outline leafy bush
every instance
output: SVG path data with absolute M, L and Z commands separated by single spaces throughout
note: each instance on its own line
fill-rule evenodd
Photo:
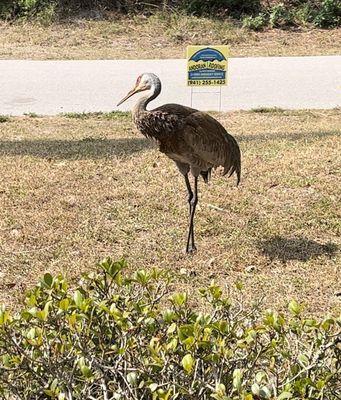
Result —
M 10 120 L 9 116 L 5 115 L 0 115 L 0 123 L 8 122 Z
M 11 16 L 12 2 L 9 0 L 2 0 L 4 1 L 0 2 L 0 19 L 6 19 Z
M 303 3 L 292 10 L 292 15 L 293 21 L 291 22 L 295 25 L 300 26 L 305 26 L 312 23 L 314 18 L 316 14 L 316 9 L 315 9 L 308 3 Z
M 301 316 L 302 307 L 293 300 L 289 305 L 290 317 L 269 310 L 261 314 L 256 305 L 247 310 L 239 301 L 233 306 L 230 299 L 223 296 L 222 291 L 214 282 L 200 292 L 205 304 L 206 312 L 201 312 L 189 305 L 187 293 L 175 293 L 166 301 L 170 280 L 168 273 L 153 270 L 149 272 L 141 270 L 131 275 L 123 274 L 124 261 L 117 262 L 107 259 L 100 264 L 99 271 L 82 279 L 75 290 L 71 290 L 63 276 L 52 277 L 48 272 L 41 281 L 26 297 L 26 306 L 19 314 L 12 316 L 3 306 L 0 310 L 0 397 L 6 399 L 38 398 L 71 399 L 188 399 L 244 400 L 261 399 L 336 399 L 339 395 L 340 349 L 337 334 L 341 321 L 330 317 L 320 320 Z
M 224 12 L 226 14 L 230 16 L 239 17 L 244 14 L 253 14 L 259 11 L 261 8 L 260 0 L 249 0 L 245 1 L 235 0 L 184 0 L 179 2 L 186 11 L 198 15 L 204 15 L 202 14 L 214 15 L 214 13 Z
M 318 2 L 302 1 L 294 2 L 278 3 L 271 6 L 263 8 L 262 12 L 255 16 L 248 16 L 243 18 L 243 27 L 254 30 L 260 30 L 268 26 L 272 28 L 281 28 L 294 25 L 298 26 L 310 24 L 310 26 L 314 26 L 324 28 L 328 28 L 339 27 L 341 22 L 341 0 L 324 0 Z
M 270 27 L 274 28 L 275 27 L 282 27 L 287 26 L 292 24 L 293 20 L 293 16 L 289 8 L 288 8 L 282 3 L 280 3 L 274 6 L 273 6 L 270 12 L 269 19 L 269 23 Z
M 55 15 L 58 0 L 4 0 L 4 2 L 0 4 L 0 18 L 6 19 L 25 18 L 33 18 L 41 22 L 51 23 Z
M 243 17 L 242 26 L 245 28 L 257 31 L 263 30 L 268 24 L 268 18 L 265 14 L 261 13 L 254 17 L 252 16 Z
M 324 0 L 322 3 L 320 8 L 314 19 L 314 24 L 319 27 L 323 28 L 334 27 L 339 27 L 341 23 L 341 0 Z

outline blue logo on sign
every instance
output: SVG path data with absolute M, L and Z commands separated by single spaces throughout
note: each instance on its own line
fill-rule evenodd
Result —
M 198 51 L 190 58 L 190 61 L 196 61 L 194 62 L 201 61 L 211 61 L 211 62 L 215 60 L 220 61 L 226 60 L 226 59 L 223 54 L 219 51 L 215 49 L 210 48 L 206 48 Z

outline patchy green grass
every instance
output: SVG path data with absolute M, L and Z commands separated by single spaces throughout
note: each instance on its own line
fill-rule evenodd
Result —
M 184 58 L 187 45 L 192 44 L 218 43 L 229 45 L 232 56 L 283 56 L 306 55 L 327 55 L 340 54 L 341 48 L 341 29 L 335 29 L 328 30 L 303 28 L 292 30 L 283 30 L 273 29 L 262 32 L 253 32 L 243 28 L 229 19 L 225 20 L 191 16 L 177 13 L 166 14 L 158 13 L 149 17 L 141 16 L 125 17 L 113 15 L 106 20 L 96 20 L 76 19 L 47 25 L 31 22 L 6 23 L 0 20 L 0 58 L 7 59 L 113 59 Z
M 36 113 L 32 112 L 27 112 L 29 113 L 24 113 L 24 115 L 32 118 L 37 118 L 42 117 Z
M 10 117 L 5 115 L 0 115 L 0 123 L 8 122 L 10 119 Z
M 258 113 L 281 113 L 285 112 L 285 110 L 281 108 L 277 107 L 267 108 L 269 107 L 258 107 L 260 108 L 255 108 L 250 110 L 251 112 Z
M 131 113 L 127 112 L 117 111 L 113 111 L 111 112 L 70 112 L 61 114 L 61 116 L 63 116 L 67 118 L 82 119 L 98 118 L 111 119 L 119 119 L 119 118 L 128 116 Z
M 233 180 L 221 177 L 217 170 L 209 186 L 200 181 L 196 228 L 198 252 L 192 257 L 184 254 L 187 225 L 187 206 L 185 185 L 173 162 L 160 153 L 154 144 L 135 131 L 128 113 L 114 114 L 115 118 L 97 114 L 72 118 L 68 116 L 46 117 L 14 117 L 0 125 L 0 235 L 0 302 L 13 303 L 45 271 L 65 273 L 72 279 L 89 270 L 101 258 L 111 254 L 114 258 L 126 257 L 131 269 L 157 267 L 170 268 L 178 279 L 178 289 L 195 290 L 213 278 L 227 290 L 233 290 L 235 282 L 241 282 L 245 289 L 245 301 L 250 302 L 265 294 L 265 306 L 284 307 L 289 299 L 295 298 L 306 303 L 307 310 L 317 314 L 340 310 L 340 281 L 339 277 L 341 233 L 339 178 L 341 161 L 340 140 L 341 115 L 339 110 L 311 111 L 213 113 L 239 141 L 243 155 L 242 184 L 237 188 Z

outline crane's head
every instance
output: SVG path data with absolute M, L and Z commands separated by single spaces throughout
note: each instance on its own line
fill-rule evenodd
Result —
M 116 105 L 118 106 L 121 104 L 136 93 L 152 89 L 154 94 L 156 91 L 160 92 L 161 88 L 161 84 L 160 80 L 155 74 L 151 73 L 144 73 L 137 77 L 137 79 L 134 88 L 128 92 L 128 94 Z

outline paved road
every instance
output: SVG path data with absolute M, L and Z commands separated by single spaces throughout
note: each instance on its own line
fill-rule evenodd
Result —
M 190 105 L 191 99 L 190 90 L 185 84 L 185 70 L 186 61 L 182 59 L 171 60 L 116 60 L 94 61 L 52 61 L 0 60 L 0 114 L 19 115 L 32 112 L 44 115 L 52 115 L 64 112 L 110 111 L 117 109 L 116 104 L 133 85 L 137 76 L 143 72 L 153 72 L 160 76 L 164 88 L 158 99 L 153 102 L 154 106 L 169 102 L 173 102 Z M 314 108 L 333 108 L 341 105 L 341 56 L 322 56 L 320 57 L 277 57 L 231 58 L 229 62 L 229 85 L 222 88 L 222 110 L 250 109 L 260 107 L 278 107 L 291 109 Z M 193 93 L 193 107 L 205 110 L 217 110 L 219 106 L 219 96 L 216 92 L 219 88 L 195 89 L 210 93 Z M 118 108 L 121 110 L 129 110 L 134 102 L 134 97 Z

